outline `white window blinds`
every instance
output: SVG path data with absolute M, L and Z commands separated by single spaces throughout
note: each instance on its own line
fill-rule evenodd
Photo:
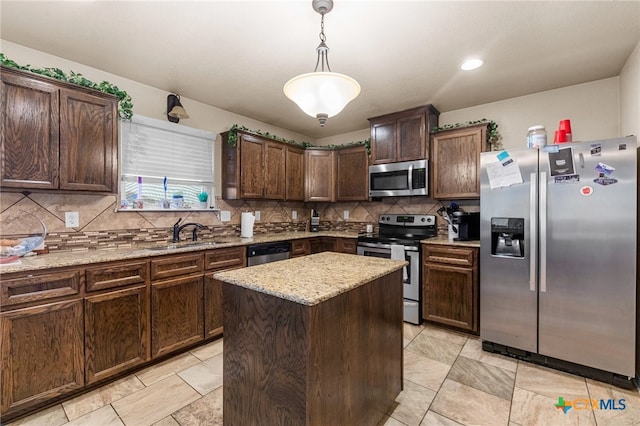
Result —
M 214 133 L 146 117 L 134 115 L 130 122 L 122 121 L 122 132 L 121 169 L 122 175 L 147 177 L 162 179 L 166 176 L 175 179 L 186 180 L 194 182 L 213 183 L 213 144 L 216 137 Z
M 152 118 L 134 115 L 131 121 L 121 121 L 120 154 L 120 187 L 121 201 L 120 210 L 137 209 L 154 210 L 170 208 L 206 209 L 215 207 L 213 194 L 215 194 L 214 175 L 214 155 L 213 146 L 216 137 L 215 133 L 188 127 Z M 181 200 L 178 207 L 169 202 L 175 198 Z

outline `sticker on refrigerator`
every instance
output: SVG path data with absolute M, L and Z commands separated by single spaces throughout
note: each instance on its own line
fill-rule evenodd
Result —
M 602 172 L 598 177 L 593 180 L 596 183 L 605 186 L 617 183 L 619 181 L 618 180 L 612 177 L 605 176 Z
M 590 152 L 591 156 L 601 156 L 601 151 L 602 147 L 601 144 L 592 144 L 590 147 Z
M 607 176 L 611 175 L 615 169 L 615 168 L 604 163 L 600 162 L 596 165 L 595 169 L 598 171 L 598 172 Z
M 584 186 L 580 188 L 580 191 L 581 195 L 586 196 L 590 196 L 593 192 L 593 187 L 589 186 Z
M 560 149 L 557 153 L 548 153 L 548 159 L 550 175 L 552 176 L 575 175 L 575 167 L 573 159 L 573 151 L 571 147 Z
M 598 172 L 598 176 L 594 180 L 595 183 L 605 186 L 617 183 L 619 181 L 611 176 L 615 170 L 615 168 L 611 166 L 601 162 L 600 162 L 595 166 L 595 170 Z
M 554 183 L 576 183 L 580 181 L 580 176 L 577 174 L 572 174 L 574 175 L 570 175 L 556 176 L 554 178 Z
M 491 190 L 492 189 L 511 186 L 511 185 L 523 183 L 523 181 L 520 169 L 517 163 L 509 154 L 506 150 L 496 155 L 498 161 L 487 164 L 486 168 Z

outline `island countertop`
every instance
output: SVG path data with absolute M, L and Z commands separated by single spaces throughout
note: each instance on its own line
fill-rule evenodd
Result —
M 234 270 L 216 273 L 214 277 L 219 280 L 305 305 L 314 305 L 348 291 L 406 266 L 409 262 L 372 257 L 330 252 L 323 252 L 316 254 L 305 256 Z

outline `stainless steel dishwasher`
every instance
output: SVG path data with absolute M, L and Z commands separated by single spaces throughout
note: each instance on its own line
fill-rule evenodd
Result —
M 290 242 L 275 242 L 273 243 L 268 243 L 256 244 L 247 246 L 247 266 L 252 266 L 290 258 L 291 246 Z

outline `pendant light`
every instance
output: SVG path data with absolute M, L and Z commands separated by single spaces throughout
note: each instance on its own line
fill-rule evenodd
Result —
M 312 8 L 321 15 L 321 21 L 320 44 L 317 48 L 317 62 L 314 72 L 300 75 L 291 79 L 285 84 L 283 89 L 286 96 L 298 105 L 303 112 L 318 119 L 321 126 L 325 125 L 327 118 L 334 116 L 341 112 L 348 103 L 357 97 L 361 89 L 357 81 L 350 77 L 343 74 L 332 72 L 329 66 L 328 57 L 329 49 L 325 43 L 326 39 L 324 32 L 324 15 L 333 9 L 333 0 L 312 0 Z

